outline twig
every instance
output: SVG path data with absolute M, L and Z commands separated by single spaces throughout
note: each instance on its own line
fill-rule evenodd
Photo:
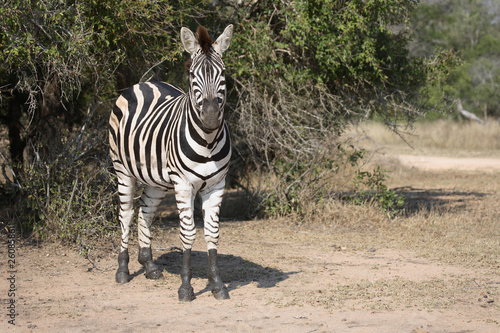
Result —
M 474 287 L 465 287 L 461 289 L 485 289 L 496 288 L 500 288 L 496 286 L 484 286 L 479 284 L 476 280 L 477 279 L 472 279 L 472 281 L 477 285 Z M 486 284 L 500 284 L 500 282 L 489 282 Z
M 67 222 L 70 210 L 71 210 L 72 203 L 74 195 L 78 182 L 78 176 L 79 175 L 75 174 L 75 181 L 70 198 L 68 205 L 67 211 L 65 215 L 64 222 L 64 230 L 66 230 Z
M 150 80 L 152 76 L 148 79 L 145 81 L 143 81 L 144 77 L 154 68 L 158 66 L 167 60 L 168 59 L 164 59 L 162 60 L 161 60 L 148 69 L 141 77 L 139 81 L 140 83 L 149 81 Z
M 167 250 L 172 251 L 174 250 L 182 252 L 183 250 L 180 248 L 173 245 L 172 246 L 164 248 L 158 248 L 160 247 L 154 248 L 152 249 L 156 250 Z
M 101 269 L 97 267 L 95 263 L 89 258 L 89 256 L 86 257 L 86 259 L 90 262 L 88 263 L 92 264 L 93 268 L 94 269 L 98 271 L 104 272 L 108 270 L 109 268 L 113 266 L 114 265 L 108 265 L 105 269 Z M 90 269 L 89 270 L 90 272 Z
M 1 152 L 0 153 L 0 157 L 3 159 L 4 163 L 2 166 L 2 172 L 6 180 L 7 180 L 12 184 L 19 188 L 22 188 L 18 181 L 17 182 L 17 177 L 11 165 L 10 164 Z M 10 180 L 6 173 L 5 168 L 6 165 L 11 171 L 13 178 L 14 179 Z

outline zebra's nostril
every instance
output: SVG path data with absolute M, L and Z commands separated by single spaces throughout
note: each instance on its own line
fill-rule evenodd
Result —
M 216 116 L 218 118 L 220 111 L 219 105 L 216 97 L 212 99 L 205 99 L 203 100 L 202 111 L 205 117 L 212 117 Z

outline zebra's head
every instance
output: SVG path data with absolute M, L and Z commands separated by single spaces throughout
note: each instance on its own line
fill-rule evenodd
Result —
M 222 60 L 222 55 L 229 47 L 233 31 L 233 26 L 229 25 L 214 43 L 204 27 L 199 26 L 197 30 L 196 36 L 188 29 L 183 27 L 180 34 L 182 43 L 185 50 L 191 54 L 191 64 L 189 68 L 190 97 L 191 103 L 199 118 L 203 129 L 210 132 L 220 127 L 223 121 L 223 112 L 226 96 L 225 66 Z

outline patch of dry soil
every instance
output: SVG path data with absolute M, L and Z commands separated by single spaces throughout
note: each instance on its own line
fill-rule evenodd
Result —
M 174 232 L 159 232 L 154 257 L 166 276 L 163 281 L 147 280 L 140 265 L 135 259 L 137 254 L 132 251 L 130 269 L 134 277 L 127 285 L 117 285 L 114 280 L 117 256 L 110 246 L 98 254 L 91 254 L 92 262 L 64 247 L 19 247 L 16 254 L 16 326 L 7 323 L 8 288 L 5 276 L 0 286 L 2 302 L 1 332 L 288 332 L 500 332 L 496 277 L 491 272 L 452 266 L 420 258 L 415 253 L 381 248 L 351 249 L 348 243 L 338 245 L 335 234 L 318 236 L 315 232 L 304 230 L 287 230 L 287 225 L 277 221 L 270 228 L 269 221 L 258 220 L 245 222 L 222 222 L 224 240 L 220 246 L 221 273 L 230 293 L 230 300 L 216 301 L 206 286 L 206 256 L 203 242 L 198 239 L 193 252 L 193 285 L 197 299 L 187 304 L 177 302 L 177 289 L 180 284 L 180 252 L 170 244 L 179 243 Z M 1 260 L 0 271 L 7 273 L 6 260 Z M 273 230 L 282 233 L 278 238 L 273 235 Z M 1 259 L 7 255 L 3 245 Z
M 500 159 L 492 158 L 457 158 L 437 156 L 406 155 L 398 155 L 397 157 L 402 164 L 406 166 L 419 168 L 419 169 L 436 171 L 451 170 L 473 171 L 492 172 L 500 170 Z

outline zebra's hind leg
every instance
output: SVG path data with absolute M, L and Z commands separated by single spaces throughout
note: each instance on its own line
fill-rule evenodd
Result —
M 130 278 L 128 266 L 129 261 L 128 246 L 130 228 L 130 224 L 134 214 L 133 201 L 134 190 L 136 181 L 133 177 L 127 175 L 122 172 L 117 172 L 118 178 L 118 188 L 120 205 L 119 212 L 119 219 L 122 232 L 121 241 L 121 249 L 118 258 L 118 268 L 115 277 L 117 283 L 125 283 L 129 282 Z
M 203 203 L 202 206 L 202 211 L 204 222 L 205 239 L 207 244 L 208 254 L 208 280 L 212 288 L 212 293 L 217 300 L 229 299 L 229 294 L 227 288 L 222 281 L 219 271 L 218 262 L 217 247 L 219 236 L 219 213 L 224 191 L 224 180 L 215 187 L 216 188 L 204 190 L 201 194 Z
M 148 186 L 146 186 L 140 200 L 140 205 L 138 217 L 139 251 L 138 261 L 145 267 L 145 274 L 148 279 L 162 279 L 163 275 L 161 271 L 153 261 L 151 247 L 151 225 L 157 208 L 165 196 L 166 194 L 166 190 Z

